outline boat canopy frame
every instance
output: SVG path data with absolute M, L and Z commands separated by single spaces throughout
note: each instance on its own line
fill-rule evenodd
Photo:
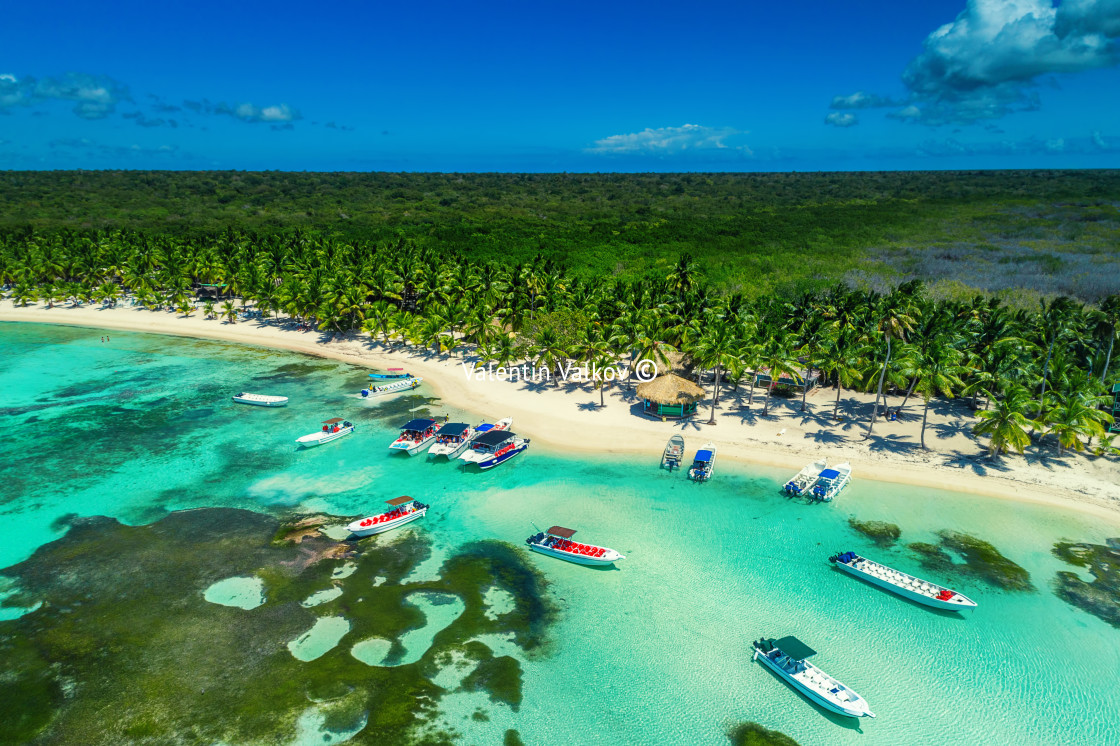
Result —
M 326 424 L 328 425 L 340 423 L 346 421 L 341 417 L 336 417 L 324 421 L 320 424 Z
M 471 426 L 467 423 L 452 423 L 444 423 L 436 433 L 438 435 L 463 435 Z
M 552 526 L 544 533 L 564 539 L 570 539 L 576 532 L 576 530 L 558 526 Z
M 498 431 L 492 430 L 483 433 L 475 438 L 471 443 L 486 446 L 496 446 L 501 444 L 516 437 L 514 433 L 506 430 Z
M 776 640 L 772 639 L 768 640 L 774 647 L 779 649 L 790 658 L 797 661 L 802 661 L 818 653 L 796 637 L 792 636 L 787 636 Z
M 410 421 L 400 428 L 403 431 L 415 431 L 422 432 L 436 424 L 436 420 L 425 418 L 418 418 Z
M 413 497 L 407 496 L 402 496 L 386 501 L 387 504 L 395 507 L 401 505 L 414 501 Z

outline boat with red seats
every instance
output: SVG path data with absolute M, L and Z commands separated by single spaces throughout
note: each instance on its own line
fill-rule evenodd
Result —
M 426 417 L 412 420 L 402 426 L 400 435 L 389 447 L 389 451 L 403 452 L 410 456 L 415 455 L 429 447 L 436 440 L 437 421 Z
M 346 529 L 356 536 L 362 537 L 380 533 L 395 529 L 424 516 L 429 506 L 421 503 L 408 496 L 402 496 L 386 502 L 392 506 L 390 510 L 377 515 L 357 520 L 347 525 Z
M 931 607 L 944 610 L 959 611 L 978 607 L 977 603 L 969 598 L 953 590 L 902 572 L 852 552 L 843 552 L 828 558 L 836 567 L 854 576 L 915 602 Z
M 613 549 L 570 541 L 576 530 L 557 526 L 553 526 L 544 532 L 539 532 L 525 541 L 531 550 L 561 559 L 583 565 L 609 565 L 626 557 Z

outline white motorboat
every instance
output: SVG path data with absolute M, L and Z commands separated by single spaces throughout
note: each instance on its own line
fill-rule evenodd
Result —
M 495 424 L 483 423 L 476 427 L 472 428 L 466 423 L 449 423 L 440 427 L 436 434 L 436 442 L 428 451 L 428 458 L 444 455 L 451 459 L 457 458 L 470 446 L 470 441 L 479 435 L 488 432 L 507 431 L 512 424 L 512 418 L 504 418 Z
M 242 392 L 231 397 L 234 402 L 251 405 L 267 407 L 281 407 L 286 406 L 289 400 L 288 397 L 267 395 Z
M 389 368 L 387 373 L 373 373 L 369 374 L 369 378 L 373 381 L 377 382 L 389 380 L 393 380 L 406 379 L 410 377 L 410 374 L 406 373 L 403 368 L 396 367 L 394 368 Z
M 714 464 L 716 453 L 716 448 L 714 444 L 709 442 L 702 449 L 698 450 L 694 458 L 694 461 L 689 471 L 689 478 L 694 481 L 701 482 L 709 480 L 712 476 L 714 472 Z
M 821 459 L 806 466 L 785 484 L 782 489 L 787 494 L 796 496 L 800 495 L 814 483 L 816 482 L 822 471 L 827 468 L 827 459 Z
M 435 441 L 437 425 L 436 420 L 428 418 L 412 419 L 401 428 L 401 432 L 397 439 L 389 446 L 389 450 L 395 452 L 403 452 L 410 456 L 416 455 L 427 448 Z
M 832 501 L 851 481 L 852 468 L 849 462 L 844 462 L 833 467 L 822 469 L 812 486 L 808 491 L 809 495 L 812 499 L 826 502 Z
M 318 446 L 336 440 L 352 433 L 356 427 L 350 422 L 338 417 L 323 421 L 323 427 L 321 431 L 309 434 L 297 439 L 297 443 L 306 448 Z
M 489 469 L 512 458 L 527 449 L 530 442 L 529 438 L 522 438 L 507 430 L 492 429 L 475 436 L 470 442 L 469 447 L 459 456 L 460 460 L 476 464 L 482 470 Z
M 408 496 L 402 496 L 386 502 L 392 509 L 377 515 L 371 516 L 351 522 L 346 528 L 354 535 L 362 537 L 393 530 L 424 516 L 429 506 L 421 503 Z
M 395 380 L 389 380 L 386 383 L 374 384 L 373 381 L 383 379 L 371 379 L 371 385 L 366 389 L 362 389 L 360 393 L 363 398 L 371 397 L 375 397 L 397 393 L 414 389 L 419 386 L 423 379 L 418 377 L 409 376 Z
M 791 686 L 813 702 L 834 713 L 854 718 L 875 717 L 862 697 L 848 687 L 807 661 L 808 657 L 817 653 L 795 637 L 786 637 L 779 640 L 763 639 L 753 643 L 754 659 L 760 661 Z
M 612 549 L 570 541 L 576 530 L 554 526 L 543 532 L 539 532 L 526 540 L 527 546 L 534 551 L 578 564 L 599 566 L 608 565 L 626 558 L 622 554 Z
M 907 574 L 861 556 L 852 552 L 845 552 L 828 558 L 840 569 L 852 575 L 903 597 L 924 605 L 940 609 L 957 611 L 976 607 L 977 603 L 963 595 L 952 590 Z
M 675 468 L 680 468 L 684 456 L 685 444 L 683 437 L 679 435 L 673 435 L 668 441 L 664 450 L 661 464 L 662 468 L 667 468 L 670 472 Z

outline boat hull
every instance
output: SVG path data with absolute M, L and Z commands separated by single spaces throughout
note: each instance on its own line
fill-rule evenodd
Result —
M 410 441 L 402 443 L 400 442 L 395 442 L 389 446 L 390 452 L 401 452 L 405 453 L 409 456 L 414 456 L 430 447 L 435 440 L 434 435 L 417 443 Z
M 372 389 L 366 389 L 361 393 L 362 398 L 374 398 L 413 390 L 419 386 L 423 379 L 419 378 L 413 378 L 407 381 L 403 381 L 398 384 L 383 384 L 386 388 L 380 391 Z
M 474 462 L 482 470 L 487 470 L 513 458 L 524 451 L 528 448 L 528 442 L 501 455 L 491 456 L 482 460 Z
M 600 566 L 611 565 L 615 562 L 625 558 L 620 555 L 615 556 L 616 553 L 602 557 L 593 557 L 556 550 L 550 547 L 543 546 L 538 544 L 529 544 L 531 550 L 542 554 L 548 556 L 560 559 L 577 564 L 591 566 Z
M 961 611 L 977 607 L 976 603 L 959 594 L 955 595 L 968 603 L 944 601 L 892 583 L 865 572 L 844 562 L 836 562 L 835 565 L 847 573 L 878 587 L 915 602 L 933 608 L 954 611 Z
M 316 447 L 336 440 L 352 433 L 355 428 L 352 427 L 343 429 L 336 433 L 331 433 L 323 435 L 315 433 L 299 438 L 296 443 L 305 448 Z
M 864 709 L 851 709 L 830 700 L 818 694 L 781 668 L 778 664 L 756 649 L 753 657 L 762 663 L 805 698 L 825 709 L 836 714 L 848 717 L 857 718 L 872 716 L 870 712 Z
M 347 528 L 353 535 L 360 537 L 364 537 L 386 532 L 399 528 L 409 523 L 422 517 L 426 514 L 427 509 L 426 507 L 396 519 L 380 524 L 367 527 L 360 527 L 360 521 L 356 521 L 348 525 Z
M 231 398 L 234 402 L 253 406 L 270 407 L 285 407 L 288 403 L 288 398 L 277 398 L 279 400 L 267 401 L 248 399 L 235 396 Z
M 428 452 L 428 457 L 432 458 L 440 456 L 447 456 L 448 459 L 455 459 L 466 450 L 470 443 L 470 439 L 466 439 L 462 442 L 453 446 L 448 446 L 440 444 L 434 444 Z

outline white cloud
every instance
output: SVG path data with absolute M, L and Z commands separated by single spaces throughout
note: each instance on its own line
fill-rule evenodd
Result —
M 596 141 L 593 147 L 586 149 L 590 153 L 613 154 L 659 155 L 673 155 L 687 152 L 733 150 L 750 155 L 751 151 L 744 145 L 732 146 L 725 141 L 747 133 L 730 127 L 714 128 L 691 124 L 677 127 L 648 128 L 639 132 L 610 136 Z
M 846 96 L 835 96 L 830 103 L 830 108 L 835 109 L 859 109 L 878 108 L 892 106 L 898 104 L 891 99 L 862 91 L 858 91 L 854 93 Z
M 67 73 L 61 76 L 38 79 L 28 76 L 21 78 L 9 73 L 0 75 L 0 109 L 18 106 L 28 106 L 52 100 L 70 101 L 74 102 L 73 112 L 78 116 L 87 119 L 102 119 L 113 113 L 117 104 L 125 100 L 130 100 L 127 87 L 106 76 L 96 76 L 83 73 Z
M 854 126 L 858 124 L 858 118 L 853 114 L 845 112 L 833 111 L 828 114 L 825 118 L 825 123 L 834 126 L 844 128 Z

